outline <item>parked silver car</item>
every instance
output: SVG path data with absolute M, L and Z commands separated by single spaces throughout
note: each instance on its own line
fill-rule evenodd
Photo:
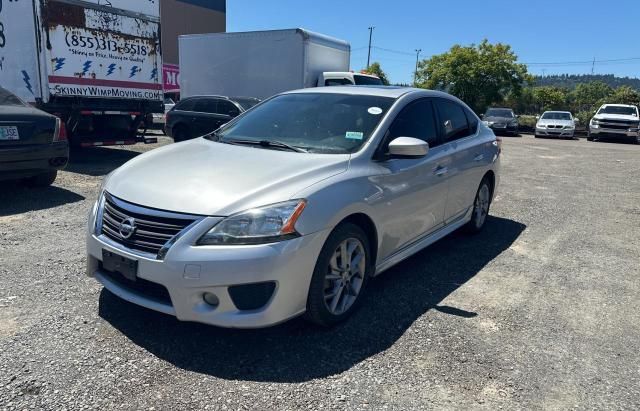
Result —
M 570 112 L 558 111 L 547 111 L 537 120 L 535 131 L 535 137 L 551 137 L 574 138 L 576 126 L 576 121 Z
M 186 320 L 227 327 L 253 328 L 273 325 L 302 314 L 318 324 L 330 325 L 345 319 L 357 308 L 370 279 L 462 226 L 473 233 L 483 229 L 499 181 L 500 145 L 495 136 L 464 103 L 444 93 L 405 88 L 373 87 L 335 87 L 288 92 L 267 100 L 210 135 L 155 150 L 135 158 L 107 177 L 89 220 L 87 272 L 115 294 L 127 301 Z

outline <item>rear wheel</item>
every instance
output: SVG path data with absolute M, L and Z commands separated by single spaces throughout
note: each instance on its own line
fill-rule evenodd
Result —
M 373 268 L 373 262 L 370 257 L 369 241 L 364 231 L 354 224 L 345 224 L 339 226 L 332 232 L 322 249 L 315 267 L 309 290 L 306 316 L 311 322 L 324 326 L 330 326 L 343 321 L 351 315 L 358 306 Z
M 473 211 L 471 221 L 469 221 L 465 227 L 465 231 L 472 234 L 480 232 L 483 228 L 486 222 L 487 216 L 488 218 L 491 202 L 492 194 L 491 185 L 488 179 L 486 177 L 481 183 L 475 198 Z
M 54 171 L 50 171 L 43 173 L 39 174 L 26 180 L 27 184 L 32 187 L 47 187 L 53 184 L 57 177 L 57 170 L 52 170 Z

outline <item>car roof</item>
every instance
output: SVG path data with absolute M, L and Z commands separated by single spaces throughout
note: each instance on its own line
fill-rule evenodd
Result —
M 603 107 L 631 107 L 638 108 L 634 105 L 620 104 L 603 104 Z
M 294 94 L 315 93 L 338 94 L 371 96 L 386 97 L 396 99 L 409 94 L 419 94 L 425 97 L 438 97 L 453 98 L 448 94 L 438 91 L 407 87 L 391 86 L 362 86 L 348 85 L 346 86 L 337 86 L 310 88 L 290 91 L 281 94 Z
M 542 114 L 551 113 L 562 113 L 571 114 L 571 112 L 567 111 L 551 110 L 547 111 L 546 111 Z

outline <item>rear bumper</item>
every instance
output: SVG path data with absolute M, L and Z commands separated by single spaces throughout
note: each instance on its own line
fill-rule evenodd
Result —
M 65 168 L 69 159 L 69 146 L 67 142 L 60 142 L 50 144 L 21 147 L 7 148 L 0 148 L 0 180 L 30 177 L 51 170 L 60 170 Z

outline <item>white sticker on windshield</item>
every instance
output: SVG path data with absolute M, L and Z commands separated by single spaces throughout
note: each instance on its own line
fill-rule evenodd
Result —
M 383 110 L 381 108 L 377 107 L 370 107 L 368 110 L 369 113 L 373 115 L 378 115 L 382 114 Z
M 362 140 L 364 137 L 364 133 L 362 132 L 357 132 L 347 131 L 345 137 L 347 139 L 358 140 Z

